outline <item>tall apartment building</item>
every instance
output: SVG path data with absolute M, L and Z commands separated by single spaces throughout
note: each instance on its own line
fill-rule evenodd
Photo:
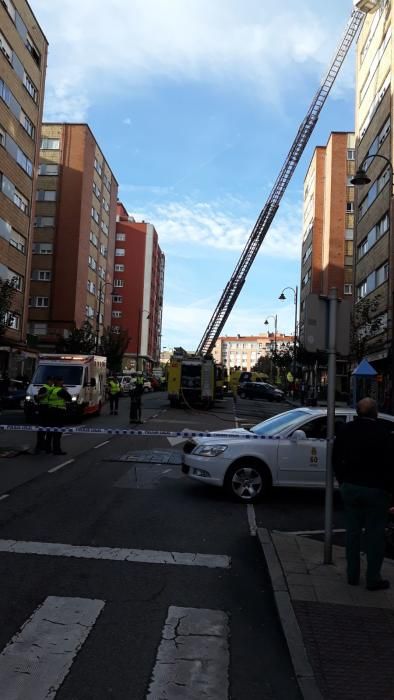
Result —
M 390 370 L 393 365 L 393 305 L 394 301 L 393 268 L 394 242 L 392 222 L 392 169 L 384 158 L 393 163 L 393 143 L 391 135 L 393 108 L 392 96 L 393 52 L 392 43 L 393 7 L 391 2 L 385 1 L 376 5 L 376 11 L 367 15 L 357 43 L 356 108 L 356 149 L 358 167 L 366 158 L 365 167 L 370 183 L 357 188 L 356 200 L 355 265 L 354 281 L 356 307 L 376 305 L 372 315 L 380 319 L 380 328 L 362 327 L 358 329 L 359 334 L 367 338 L 364 357 L 373 364 L 379 376 L 379 402 L 387 408 L 390 403 Z
M 159 246 L 158 235 L 153 225 L 145 222 L 137 222 L 128 213 L 124 205 L 119 202 L 117 208 L 116 239 L 114 274 L 114 295 L 112 299 L 112 326 L 114 330 L 127 330 L 129 334 L 129 342 L 124 358 L 126 368 L 148 369 L 160 362 L 162 317 L 164 282 L 165 258 Z
M 223 364 L 227 368 L 228 372 L 235 367 L 240 367 L 245 371 L 251 371 L 251 368 L 258 362 L 259 358 L 267 356 L 270 351 L 274 349 L 275 341 L 275 337 L 273 333 L 264 333 L 254 336 L 225 336 L 219 337 L 213 349 L 212 354 L 215 362 Z M 294 336 L 290 336 L 282 333 L 277 333 L 276 338 L 277 349 L 280 350 L 282 345 L 292 345 L 294 341 Z
M 24 0 L 2 0 L 0 6 L 0 280 L 15 279 L 17 291 L 14 298 L 12 313 L 8 318 L 8 327 L 1 340 L 0 357 L 0 371 L 8 371 L 11 377 L 23 372 L 30 373 L 29 362 L 32 358 L 25 345 L 32 242 L 32 225 L 39 151 L 48 43 L 28 3 Z
M 117 193 L 118 184 L 89 126 L 85 124 L 54 124 L 44 123 L 42 129 L 39 172 L 36 196 L 36 206 L 29 306 L 29 333 L 38 339 L 39 348 L 54 348 L 60 337 L 66 337 L 73 328 L 79 328 L 88 320 L 101 338 L 103 328 L 111 325 L 111 299 L 114 259 Z
M 302 344 L 304 332 L 305 302 L 309 294 L 327 295 L 330 288 L 337 287 L 339 298 L 352 296 L 353 287 L 354 188 L 350 181 L 355 174 L 355 139 L 353 133 L 341 132 L 333 132 L 325 147 L 316 147 L 304 181 L 303 235 L 301 257 L 300 316 L 300 338 Z

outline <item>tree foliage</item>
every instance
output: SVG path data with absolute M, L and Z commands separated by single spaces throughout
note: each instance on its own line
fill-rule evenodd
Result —
M 269 356 L 260 356 L 258 359 L 257 363 L 252 367 L 252 371 L 256 372 L 260 372 L 269 375 L 271 371 L 271 364 L 272 364 L 271 360 Z
M 100 344 L 100 353 L 107 357 L 107 361 L 108 369 L 113 372 L 120 372 L 122 369 L 122 360 L 130 339 L 128 330 L 122 329 L 118 332 L 112 331 L 111 327 L 107 327 L 104 331 Z
M 80 328 L 74 328 L 66 339 L 60 338 L 56 346 L 56 352 L 91 354 L 94 350 L 96 342 L 96 337 L 92 326 L 89 321 L 85 321 Z
M 382 318 L 376 313 L 378 309 L 381 295 L 377 295 L 374 299 L 362 299 L 355 304 L 351 317 L 350 336 L 350 350 L 352 358 L 359 362 L 363 359 L 367 351 L 367 346 L 370 350 L 371 338 L 372 338 L 385 330 L 383 326 Z
M 13 302 L 17 287 L 17 277 L 11 277 L 13 278 L 4 280 L 0 279 L 0 336 L 4 334 L 9 326 L 12 319 L 12 313 L 11 311 Z

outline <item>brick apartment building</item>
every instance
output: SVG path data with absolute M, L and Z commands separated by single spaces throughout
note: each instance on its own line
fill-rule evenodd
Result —
M 352 296 L 353 268 L 354 204 L 354 188 L 350 181 L 355 174 L 355 142 L 353 133 L 335 132 L 330 135 L 327 146 L 315 148 L 304 182 L 303 234 L 301 258 L 300 315 L 300 337 L 302 343 L 303 337 L 305 302 L 309 294 L 327 295 L 331 287 L 337 287 L 339 298 Z
M 21 373 L 30 373 L 34 355 L 27 350 L 25 342 L 26 336 L 32 241 L 32 219 L 34 212 L 36 182 L 35 178 L 38 163 L 48 43 L 28 3 L 24 0 L 1 0 L 0 5 L 0 250 L 0 280 L 15 278 L 17 291 L 14 300 L 12 312 L 8 318 L 8 327 L 0 342 L 0 372 L 7 370 L 11 377 Z
M 225 336 L 219 337 L 213 349 L 212 354 L 215 362 L 221 363 L 227 368 L 228 372 L 235 367 L 239 367 L 246 371 L 251 371 L 251 369 L 258 361 L 260 357 L 264 357 L 268 355 L 270 351 L 274 349 L 275 341 L 275 337 L 273 333 L 261 333 L 263 334 L 252 336 Z M 280 350 L 282 345 L 292 345 L 295 337 L 281 333 L 277 333 L 276 338 L 277 349 Z
M 130 368 L 147 369 L 160 362 L 161 337 L 165 259 L 159 245 L 158 235 L 153 225 L 145 222 L 137 222 L 128 213 L 123 204 L 118 203 L 117 210 L 116 239 L 114 273 L 114 295 L 112 299 L 112 326 L 114 330 L 128 330 L 130 340 L 124 358 L 125 367 Z
M 111 325 L 111 300 L 114 260 L 117 192 L 118 184 L 89 126 L 85 124 L 54 124 L 44 123 L 42 129 L 39 172 L 36 196 L 36 206 L 29 306 L 29 333 L 37 338 L 39 348 L 50 350 L 54 348 L 59 337 L 66 337 L 74 327 L 79 328 L 88 320 L 101 338 L 103 328 Z
M 392 383 L 394 341 L 393 333 L 394 281 L 393 275 L 394 263 L 394 242 L 392 220 L 393 213 L 392 200 L 392 169 L 384 158 L 393 163 L 392 121 L 393 117 L 392 79 L 394 58 L 392 47 L 393 7 L 391 1 L 378 4 L 376 10 L 366 16 L 357 44 L 356 97 L 356 141 L 357 163 L 359 167 L 366 157 L 365 169 L 370 182 L 356 189 L 355 264 L 354 278 L 355 290 L 355 304 L 369 304 L 376 301 L 377 305 L 373 315 L 380 320 L 380 327 L 371 332 L 371 327 L 359 327 L 359 333 L 367 337 L 364 356 L 374 367 L 378 374 L 377 394 L 380 405 L 387 409 L 390 405 L 390 391 Z

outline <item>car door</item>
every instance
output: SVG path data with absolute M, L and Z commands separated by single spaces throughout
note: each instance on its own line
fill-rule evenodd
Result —
M 286 438 L 280 440 L 278 452 L 278 478 L 281 485 L 293 485 L 313 487 L 324 487 L 325 483 L 326 463 L 326 447 L 327 417 L 325 415 L 312 418 L 296 428 L 305 433 L 306 437 L 295 440 L 292 436 L 294 431 Z M 346 421 L 348 416 L 344 414 L 335 416 L 335 433 Z
M 305 433 L 306 437 L 299 439 L 293 438 L 293 433 L 287 437 L 280 439 L 278 454 L 278 476 L 280 485 L 317 486 L 323 486 L 325 481 L 326 455 L 326 442 L 325 438 L 327 426 L 327 416 L 317 416 L 296 427 Z

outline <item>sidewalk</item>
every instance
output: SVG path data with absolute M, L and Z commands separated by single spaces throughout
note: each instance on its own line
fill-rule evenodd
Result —
M 278 611 L 287 641 L 302 695 L 307 700 L 394 700 L 394 561 L 385 559 L 382 574 L 392 582 L 389 591 L 370 592 L 366 590 L 364 572 L 359 586 L 350 586 L 346 583 L 345 570 L 345 553 L 343 547 L 333 546 L 333 565 L 323 565 L 323 543 L 304 536 L 297 536 L 280 533 L 271 533 L 259 527 L 258 534 L 265 555 L 271 578 Z

